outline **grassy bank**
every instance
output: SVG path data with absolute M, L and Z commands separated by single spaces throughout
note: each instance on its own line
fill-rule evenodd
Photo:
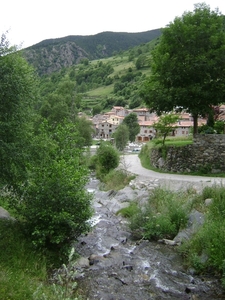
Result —
M 49 284 L 49 276 L 53 266 L 53 259 L 55 263 L 58 257 L 54 257 L 54 253 L 44 253 L 35 249 L 17 222 L 13 222 L 2 219 L 0 222 L 0 279 L 0 299 L 9 300 L 52 300 L 77 299 L 76 290 L 70 289 L 68 291 L 68 283 L 64 282 L 60 285 Z
M 213 186 L 215 187 L 206 187 L 201 194 L 196 194 L 195 190 L 190 189 L 186 191 L 178 192 L 174 192 L 161 188 L 154 189 L 150 194 L 148 202 L 144 206 L 140 206 L 137 202 L 132 202 L 129 207 L 121 209 L 118 213 L 129 219 L 129 224 L 134 237 L 140 239 L 156 240 L 165 238 L 168 239 L 173 239 L 179 231 L 186 226 L 190 212 L 195 209 L 205 214 L 205 221 L 196 234 L 192 236 L 190 240 L 185 241 L 177 250 L 184 256 L 184 263 L 187 268 L 193 268 L 196 274 L 206 274 L 215 275 L 221 277 L 224 288 L 225 286 L 225 246 L 224 242 L 225 236 L 225 191 L 224 187 Z M 205 205 L 205 199 L 212 199 L 210 205 Z

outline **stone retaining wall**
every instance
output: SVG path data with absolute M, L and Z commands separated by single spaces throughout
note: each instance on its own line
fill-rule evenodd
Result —
M 205 173 L 209 172 L 212 173 L 216 173 L 225 172 L 225 134 L 208 134 L 204 135 L 196 135 L 193 140 L 193 144 L 181 147 L 167 146 L 165 150 L 159 149 L 151 149 L 151 164 L 156 167 L 164 171 L 181 172 L 201 171 Z

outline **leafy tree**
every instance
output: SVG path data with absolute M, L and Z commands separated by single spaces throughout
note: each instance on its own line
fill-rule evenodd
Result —
M 76 116 L 77 116 L 77 112 L 81 105 L 81 95 L 75 93 L 75 86 L 73 81 L 66 79 L 68 80 L 62 80 L 58 82 L 55 88 L 52 92 L 46 94 L 42 99 L 39 111 L 42 117 L 46 118 L 52 126 L 56 126 L 57 124 L 62 123 L 66 119 L 69 121 L 75 122 Z
M 137 59 L 135 65 L 138 71 L 139 70 L 141 69 L 141 68 L 149 66 L 149 60 L 145 54 L 141 54 Z
M 117 128 L 114 134 L 115 142 L 116 146 L 118 150 L 123 151 L 126 145 L 129 140 L 129 130 L 126 124 L 120 124 Z
M 9 47 L 9 43 L 5 34 L 3 34 L 1 38 L 0 47 L 0 164 L 1 168 L 0 177 L 0 182 L 6 184 L 14 184 L 19 180 L 23 180 L 26 176 L 26 165 L 29 160 L 28 153 L 30 136 L 30 128 L 29 128 L 32 115 L 33 114 L 31 109 L 33 105 L 36 93 L 36 79 L 34 73 L 34 71 L 22 57 L 15 47 Z
M 92 144 L 92 137 L 95 131 L 94 132 L 93 124 L 91 121 L 84 117 L 78 117 L 76 121 L 76 128 L 81 138 L 80 141 L 80 147 L 87 146 L 91 146 Z
M 100 114 L 103 109 L 101 105 L 99 104 L 98 104 L 94 106 L 92 111 L 92 115 L 94 116 L 98 114 Z
M 157 135 L 159 135 L 163 137 L 163 139 L 162 144 L 164 145 L 165 144 L 165 140 L 168 134 L 177 128 L 177 126 L 175 125 L 180 118 L 180 116 L 176 114 L 172 113 L 168 113 L 168 114 L 161 115 L 158 121 L 154 123 L 153 128 L 157 131 Z
M 25 222 L 26 229 L 31 236 L 34 244 L 41 247 L 56 247 L 59 249 L 65 248 L 69 244 L 71 240 L 77 237 L 82 233 L 86 232 L 89 228 L 87 221 L 90 217 L 92 213 L 91 208 L 91 196 L 85 188 L 88 178 L 89 172 L 82 163 L 83 156 L 81 149 L 75 146 L 79 143 L 79 138 L 75 125 L 71 124 L 58 125 L 54 131 L 50 130 L 46 124 L 40 127 L 39 134 L 33 137 L 33 153 L 35 160 L 31 165 L 29 172 L 29 180 L 22 187 L 24 192 L 23 198 L 18 200 L 13 197 L 10 202 L 12 206 L 17 213 Z
M 180 17 L 176 17 L 163 31 L 160 42 L 152 53 L 152 75 L 144 85 L 141 94 L 147 104 L 151 109 L 161 113 L 165 111 L 170 111 L 177 107 L 188 110 L 192 115 L 194 120 L 194 133 L 197 133 L 197 123 L 198 115 L 207 114 L 212 106 L 222 102 L 224 98 L 225 88 L 225 62 L 224 58 L 225 54 L 225 41 L 224 18 L 218 10 L 211 11 L 209 6 L 204 3 L 200 4 L 196 4 L 193 12 L 186 12 Z
M 204 124 L 199 127 L 198 128 L 198 133 L 203 134 L 213 134 L 215 133 L 214 128 L 206 124 Z
M 129 108 L 132 109 L 133 109 L 141 105 L 142 101 L 142 100 L 138 95 L 134 95 L 131 99 L 130 101 Z
M 207 124 L 208 126 L 213 128 L 215 123 L 214 116 L 214 111 L 215 110 L 211 109 L 208 114 L 207 120 Z
M 214 129 L 216 132 L 216 133 L 220 134 L 224 133 L 224 128 L 225 124 L 224 121 L 216 120 L 218 121 L 215 121 L 214 125 Z
M 129 130 L 129 140 L 132 142 L 134 142 L 137 134 L 140 132 L 140 126 L 139 126 L 137 114 L 133 113 L 131 113 L 123 119 L 123 124 L 127 125 L 127 126 Z
M 97 150 L 96 154 L 97 158 L 97 166 L 99 173 L 100 177 L 102 175 L 106 175 L 111 170 L 115 169 L 119 164 L 119 155 L 117 150 L 111 145 L 107 143 L 102 142 Z

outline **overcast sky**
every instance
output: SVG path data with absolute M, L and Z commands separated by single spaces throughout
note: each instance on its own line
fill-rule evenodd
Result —
M 115 0 L 111 1 L 107 0 L 40 0 L 1 0 L 0 35 L 9 29 L 8 38 L 12 44 L 20 45 L 24 48 L 46 39 L 62 37 L 70 35 L 93 35 L 104 31 L 125 32 L 141 32 L 164 27 L 168 24 L 173 21 L 176 16 L 181 16 L 186 11 L 193 11 L 194 5 L 205 1 L 179 0 Z M 225 15 L 225 0 L 208 0 L 204 2 L 212 9 L 218 8 Z

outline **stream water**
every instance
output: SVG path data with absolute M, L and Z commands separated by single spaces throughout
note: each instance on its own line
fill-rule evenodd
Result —
M 85 236 L 81 236 L 76 244 L 76 249 L 81 257 L 77 263 L 76 269 L 77 273 L 77 279 L 80 289 L 85 299 L 114 300 L 182 299 L 180 300 L 191 299 L 195 300 L 200 299 L 225 299 L 225 296 L 218 279 L 204 276 L 196 276 L 187 271 L 183 266 L 181 258 L 174 247 L 158 243 L 150 242 L 145 240 L 139 241 L 133 239 L 130 232 L 125 219 L 120 216 L 115 214 L 109 207 L 110 198 L 109 193 L 98 191 L 98 180 L 92 180 L 87 187 L 89 191 L 94 192 L 94 199 L 93 204 L 95 213 L 92 219 L 93 230 Z

